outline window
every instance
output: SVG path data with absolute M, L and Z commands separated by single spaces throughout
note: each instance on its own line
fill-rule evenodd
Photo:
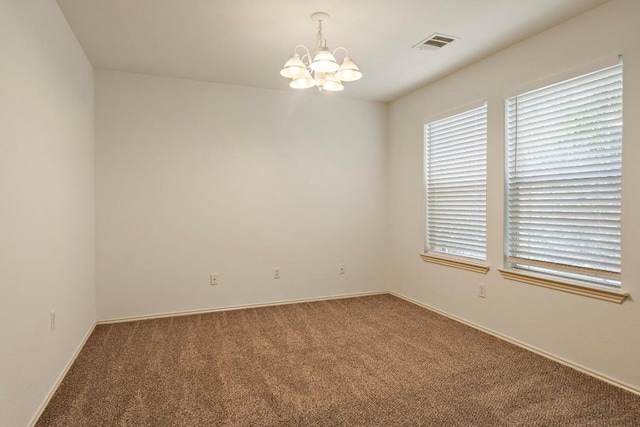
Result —
M 507 267 L 545 275 L 584 285 L 614 289 L 620 288 L 621 151 L 622 147 L 622 63 L 592 73 L 516 96 L 507 100 L 507 201 L 506 254 Z
M 475 262 L 486 260 L 486 134 L 487 114 L 486 103 L 479 107 L 429 123 L 425 127 L 425 172 L 426 194 L 426 249 L 428 254 L 440 254 L 449 256 L 469 258 Z

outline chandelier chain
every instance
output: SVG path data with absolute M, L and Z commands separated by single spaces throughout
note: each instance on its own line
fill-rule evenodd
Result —
M 320 48 L 323 44 L 322 25 L 322 19 L 319 19 L 318 22 L 317 42 L 316 45 L 316 51 L 320 49 Z

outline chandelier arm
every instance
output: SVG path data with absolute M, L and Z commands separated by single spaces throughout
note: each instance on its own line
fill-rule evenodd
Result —
M 349 53 L 347 49 L 343 47 L 337 47 L 332 53 L 334 56 L 335 58 L 336 52 L 337 52 L 341 50 L 344 51 L 346 55 L 344 56 L 349 57 Z
M 301 61 L 305 64 L 306 68 L 310 70 L 310 68 L 309 66 L 312 61 L 312 57 L 311 57 L 310 53 L 306 52 L 301 58 Z M 307 58 L 307 62 L 305 62 L 305 58 Z
M 309 58 L 309 64 L 311 61 L 311 54 L 309 50 L 305 45 L 299 44 L 294 47 L 294 53 L 297 53 L 298 48 L 302 48 L 304 52 L 304 53 L 301 57 L 301 61 L 302 59 L 304 63 L 304 58 L 305 56 Z

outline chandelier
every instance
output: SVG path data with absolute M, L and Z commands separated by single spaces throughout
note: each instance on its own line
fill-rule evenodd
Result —
M 340 91 L 344 89 L 342 82 L 348 82 L 360 79 L 362 74 L 356 64 L 350 59 L 348 51 L 342 47 L 338 47 L 331 53 L 322 34 L 322 22 L 330 17 L 325 12 L 317 12 L 311 15 L 311 19 L 318 22 L 318 28 L 316 45 L 312 55 L 307 47 L 299 44 L 295 46 L 292 56 L 287 61 L 280 73 L 284 77 L 291 79 L 290 87 L 297 89 L 304 89 L 316 86 L 319 90 Z M 335 55 L 339 51 L 344 51 L 345 56 L 340 66 L 336 60 Z

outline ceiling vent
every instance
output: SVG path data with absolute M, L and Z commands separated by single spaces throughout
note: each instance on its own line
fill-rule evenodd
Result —
M 458 37 L 450 36 L 438 33 L 434 33 L 429 37 L 413 46 L 412 48 L 416 48 L 420 50 L 438 50 L 451 43 L 458 39 Z

